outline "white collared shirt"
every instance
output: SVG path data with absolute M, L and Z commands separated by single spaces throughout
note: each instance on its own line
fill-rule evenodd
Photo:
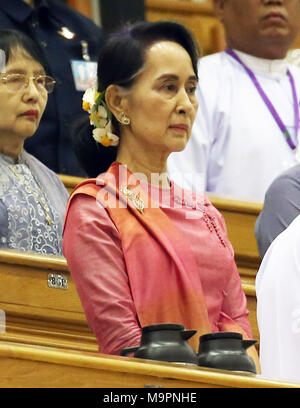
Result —
M 285 77 L 289 66 L 287 59 L 276 59 L 272 60 L 268 59 L 264 59 L 253 56 L 237 50 L 234 50 L 235 52 L 245 64 L 249 68 L 255 73 L 264 75 L 268 76 L 272 78 L 277 78 L 277 79 Z
M 271 244 L 263 259 L 256 277 L 257 313 L 257 318 L 260 335 L 260 359 L 262 376 L 278 380 L 284 380 L 300 382 L 300 295 L 300 258 L 299 254 L 300 236 L 300 214 Z

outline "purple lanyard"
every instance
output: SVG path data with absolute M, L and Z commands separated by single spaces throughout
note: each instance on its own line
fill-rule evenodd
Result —
M 235 52 L 231 49 L 227 47 L 226 52 L 243 66 L 246 71 L 254 84 L 256 88 L 278 125 L 292 150 L 296 148 L 295 144 L 294 144 L 290 134 L 277 112 L 270 100 L 263 90 L 254 74 L 243 62 Z M 298 139 L 299 123 L 299 107 L 297 97 L 296 89 L 294 79 L 290 71 L 287 69 L 287 74 L 289 78 L 291 84 L 293 99 L 294 110 L 295 126 L 296 136 Z

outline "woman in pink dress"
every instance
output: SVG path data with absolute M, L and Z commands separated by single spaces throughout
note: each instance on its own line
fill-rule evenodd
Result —
M 106 153 L 114 159 L 106 172 L 77 186 L 70 200 L 65 220 L 63 249 L 89 323 L 98 340 L 100 353 L 119 354 L 124 347 L 140 345 L 141 327 L 156 323 L 181 323 L 188 329 L 197 329 L 198 333 L 191 338 L 190 343 L 197 351 L 200 334 L 219 331 L 237 331 L 251 339 L 251 331 L 245 297 L 235 263 L 232 247 L 228 239 L 223 218 L 205 196 L 181 189 L 168 178 L 166 164 L 169 154 L 184 149 L 189 139 L 197 108 L 196 93 L 198 51 L 190 33 L 182 26 L 174 22 L 140 22 L 108 38 L 101 52 L 98 63 L 98 82 L 94 90 L 86 91 L 82 107 L 90 113 L 90 121 L 95 128 L 87 144 L 93 143 L 98 160 L 94 158 L 94 165 L 101 169 L 101 159 Z

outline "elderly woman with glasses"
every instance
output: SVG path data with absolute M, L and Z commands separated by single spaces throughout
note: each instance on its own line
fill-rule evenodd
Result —
M 54 79 L 45 74 L 45 64 L 37 46 L 24 34 L 11 30 L 0 30 L 0 247 L 3 248 L 57 255 L 61 255 L 62 228 L 63 218 L 68 198 L 68 193 L 58 176 L 34 157 L 24 150 L 24 141 L 29 137 L 33 136 L 37 129 L 48 100 L 48 94 L 52 92 L 55 83 Z

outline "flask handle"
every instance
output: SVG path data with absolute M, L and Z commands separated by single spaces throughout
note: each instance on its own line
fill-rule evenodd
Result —
M 123 348 L 120 354 L 120 356 L 126 356 L 128 354 L 133 353 L 139 349 L 139 346 L 134 346 L 136 347 L 131 347 Z

